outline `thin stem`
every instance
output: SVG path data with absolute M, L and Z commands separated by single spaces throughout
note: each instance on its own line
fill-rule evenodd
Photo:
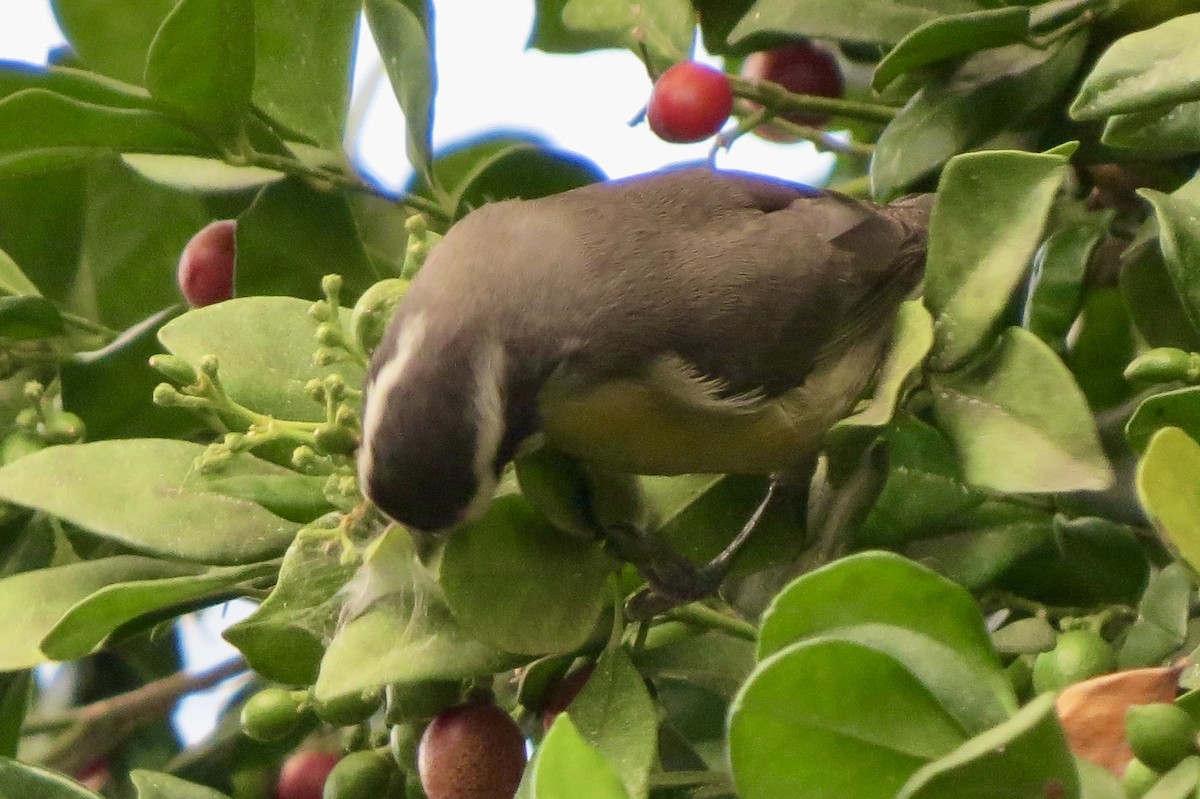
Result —
M 888 123 L 896 116 L 898 109 L 886 105 L 813 95 L 791 93 L 778 84 L 767 81 L 751 81 L 730 75 L 730 82 L 735 96 L 771 108 L 777 113 L 794 112 L 824 114 L 867 121 Z
M 757 632 L 752 624 L 721 612 L 701 603 L 692 603 L 667 610 L 662 615 L 666 619 L 722 631 L 735 637 L 751 642 L 757 641 Z

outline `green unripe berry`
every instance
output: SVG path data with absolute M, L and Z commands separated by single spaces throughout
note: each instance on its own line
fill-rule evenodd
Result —
M 1167 703 L 1153 703 L 1130 707 L 1126 713 L 1125 719 L 1127 739 L 1133 752 L 1138 759 L 1151 768 L 1161 772 L 1169 770 L 1186 757 L 1196 753 L 1197 724 L 1188 713 L 1173 704 Z
M 461 702 L 463 687 L 459 681 L 434 680 L 426 682 L 390 686 L 386 689 L 387 707 L 387 721 L 393 725 L 411 721 L 426 721 L 432 718 L 445 708 Z
M 1134 359 L 1126 368 L 1124 372 L 1125 378 L 1132 381 L 1163 383 L 1180 381 L 1193 382 L 1200 378 L 1200 355 L 1171 347 L 1159 347 L 1151 350 Z
M 353 453 L 357 445 L 356 437 L 351 431 L 340 425 L 326 423 L 318 426 L 314 432 L 314 439 L 318 447 L 325 452 L 332 454 L 348 455 Z
M 26 400 L 33 402 L 39 401 L 43 396 L 45 392 L 45 386 L 37 381 L 27 381 L 23 387 L 23 394 Z
M 40 412 L 34 408 L 23 408 L 17 414 L 14 421 L 16 426 L 27 433 L 36 433 L 41 420 Z
M 243 706 L 240 715 L 240 721 L 243 732 L 249 737 L 264 742 L 281 740 L 299 728 L 302 716 L 300 704 L 293 693 L 285 689 L 277 687 L 269 687 L 252 696 Z
M 1117 666 L 1111 646 L 1095 630 L 1079 629 L 1066 631 L 1060 635 L 1054 649 L 1039 654 L 1034 662 L 1032 680 L 1036 692 L 1056 691 L 1080 681 L 1112 671 Z
M 1157 782 L 1161 775 L 1139 760 L 1135 758 L 1128 763 L 1123 776 L 1122 784 L 1129 799 L 1139 799 L 1151 789 Z
M 209 354 L 202 357 L 199 364 L 200 371 L 210 378 L 216 378 L 219 368 L 219 362 L 217 356 Z
M 63 411 L 56 413 L 47 419 L 44 425 L 43 437 L 51 444 L 66 444 L 80 441 L 86 436 L 86 425 L 80 417 L 73 413 Z
M 396 307 L 408 290 L 409 280 L 401 278 L 392 278 L 375 283 L 366 290 L 355 305 L 351 315 L 350 328 L 355 339 L 364 352 L 370 352 L 378 345 L 393 314 Z
M 382 704 L 382 695 L 378 692 L 364 693 L 352 693 L 339 696 L 327 701 L 314 703 L 313 708 L 317 716 L 326 722 L 338 726 L 349 726 L 363 722 L 373 714 Z
M 401 770 L 408 774 L 415 774 L 417 769 L 418 747 L 424 726 L 422 723 L 405 722 L 391 727 L 389 734 L 389 750 L 395 762 Z
M 327 777 L 322 795 L 324 799 L 377 799 L 386 795 L 390 781 L 395 771 L 395 765 L 390 756 L 383 752 L 374 750 L 363 750 L 348 754 L 337 763 Z

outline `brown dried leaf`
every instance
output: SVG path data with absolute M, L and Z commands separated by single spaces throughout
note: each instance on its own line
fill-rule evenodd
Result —
M 1100 765 L 1119 777 L 1133 756 L 1125 736 L 1125 713 L 1130 706 L 1161 702 L 1171 702 L 1175 699 L 1182 666 L 1127 670 L 1100 676 L 1071 685 L 1061 691 L 1056 700 L 1056 712 L 1064 729 L 1071 749 L 1075 755 Z

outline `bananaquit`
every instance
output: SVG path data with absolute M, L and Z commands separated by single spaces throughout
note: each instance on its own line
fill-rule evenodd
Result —
M 866 388 L 887 346 L 897 306 L 922 279 L 930 197 L 916 197 L 883 206 L 755 175 L 688 167 L 584 187 L 539 200 L 495 202 L 471 212 L 448 232 L 411 284 L 376 351 L 367 380 L 359 474 L 364 492 L 389 518 L 420 531 L 445 531 L 484 512 L 503 469 L 523 446 L 540 440 L 604 468 L 639 474 L 723 473 L 786 474 L 813 460 L 829 427 L 846 414 Z M 724 562 L 708 575 L 720 580 Z

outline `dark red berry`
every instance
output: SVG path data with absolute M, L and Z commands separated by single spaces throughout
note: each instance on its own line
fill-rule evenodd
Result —
M 276 788 L 275 799 L 322 799 L 323 789 L 328 776 L 340 759 L 338 755 L 332 752 L 316 750 L 304 750 L 295 753 L 288 758 L 282 766 Z
M 542 712 L 543 730 L 548 731 L 557 715 L 566 710 L 589 679 L 594 670 L 594 664 L 589 664 L 568 674 L 555 685 L 548 695 Z
M 744 79 L 754 82 L 769 81 L 778 84 L 792 93 L 841 99 L 844 93 L 844 80 L 836 57 L 829 51 L 806 39 L 776 49 L 752 53 L 744 60 L 741 72 Z M 779 118 L 801 125 L 819 127 L 828 121 L 827 115 L 796 112 L 783 114 Z M 780 130 L 770 128 L 769 123 L 754 130 L 757 134 L 771 140 L 788 140 L 792 138 Z
M 234 281 L 236 220 L 221 220 L 209 224 L 196 233 L 185 246 L 181 255 L 177 271 L 177 278 L 180 289 L 187 303 L 194 307 L 204 306 L 230 299 L 233 295 Z
M 480 702 L 474 702 L 448 708 L 439 713 L 425 729 L 418 748 L 418 771 L 423 789 L 429 799 L 512 799 L 520 782 L 526 759 L 525 741 L 521 731 L 509 715 L 494 705 Z
M 722 72 L 707 66 L 693 62 L 683 62 L 673 66 L 661 75 L 654 86 L 647 109 L 647 116 L 651 128 L 662 140 L 678 143 L 697 142 L 712 136 L 720 130 L 732 111 L 733 95 L 727 76 Z

